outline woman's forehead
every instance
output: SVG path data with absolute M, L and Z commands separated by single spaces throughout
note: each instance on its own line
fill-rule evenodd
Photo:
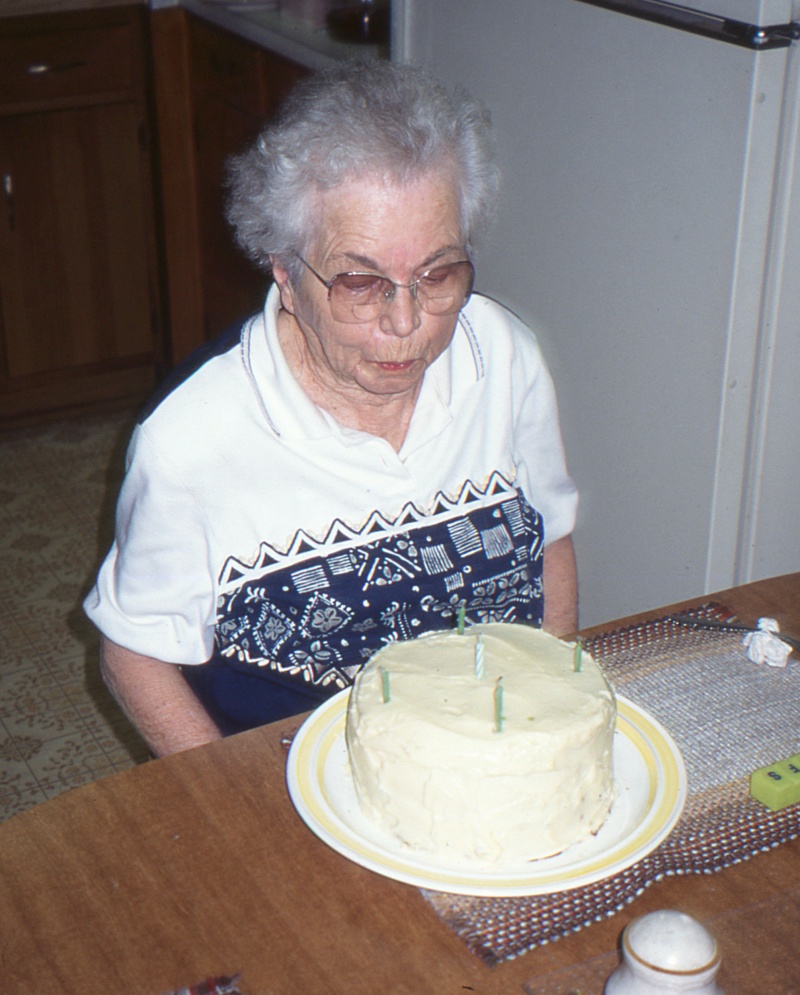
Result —
M 315 204 L 315 231 L 310 242 L 319 262 L 323 259 L 345 262 L 353 266 L 373 268 L 392 260 L 418 265 L 435 261 L 448 251 L 463 252 L 458 186 L 451 175 L 436 172 L 423 175 L 413 182 L 398 183 L 374 176 L 356 178 L 320 193 Z

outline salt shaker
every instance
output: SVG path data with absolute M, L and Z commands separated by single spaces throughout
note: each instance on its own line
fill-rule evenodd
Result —
M 623 961 L 607 981 L 604 991 L 605 995 L 673 995 L 689 991 L 694 995 L 724 995 L 714 980 L 720 965 L 720 957 L 715 939 L 702 925 L 690 916 L 674 910 L 661 910 L 643 916 L 629 923 L 622 935 Z

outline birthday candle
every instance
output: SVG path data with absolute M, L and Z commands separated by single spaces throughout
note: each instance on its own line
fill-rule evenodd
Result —
M 465 607 L 463 602 L 458 609 L 457 616 L 457 630 L 459 635 L 463 635 L 465 626 Z
M 494 720 L 496 733 L 502 732 L 503 726 L 503 697 L 502 676 L 497 678 L 494 691 Z
M 378 667 L 381 679 L 382 697 L 383 703 L 388 703 L 390 700 L 390 677 L 389 672 L 382 667 Z
M 579 636 L 574 647 L 573 668 L 575 672 L 580 672 L 582 668 L 582 644 Z
M 481 680 L 485 677 L 485 671 L 484 648 L 482 634 L 479 633 L 476 638 L 474 654 L 474 675 L 476 679 Z

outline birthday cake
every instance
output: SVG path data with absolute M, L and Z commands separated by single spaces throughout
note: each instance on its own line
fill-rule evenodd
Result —
M 373 657 L 357 677 L 349 699 L 345 738 L 357 797 L 366 817 L 412 850 L 433 855 L 448 866 L 509 865 L 553 855 L 596 832 L 606 818 L 615 794 L 611 756 L 617 706 L 611 689 L 590 653 L 529 626 L 495 623 L 468 626 L 461 634 L 455 630 L 390 644 Z

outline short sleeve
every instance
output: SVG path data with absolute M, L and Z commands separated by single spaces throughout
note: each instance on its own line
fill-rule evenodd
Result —
M 130 650 L 173 664 L 200 664 L 212 655 L 216 586 L 211 564 L 208 524 L 190 487 L 156 450 L 142 425 L 134 431 L 128 454 L 128 467 L 117 505 L 115 541 L 83 606 L 88 616 L 109 639 Z
M 545 543 L 549 544 L 571 533 L 574 528 L 577 513 L 578 493 L 574 482 L 568 472 L 560 428 L 555 388 L 533 332 L 520 322 L 516 322 L 515 357 L 512 369 L 512 386 L 515 421 L 514 426 L 514 459 L 518 469 L 519 481 L 528 499 L 543 517 L 545 525 Z

